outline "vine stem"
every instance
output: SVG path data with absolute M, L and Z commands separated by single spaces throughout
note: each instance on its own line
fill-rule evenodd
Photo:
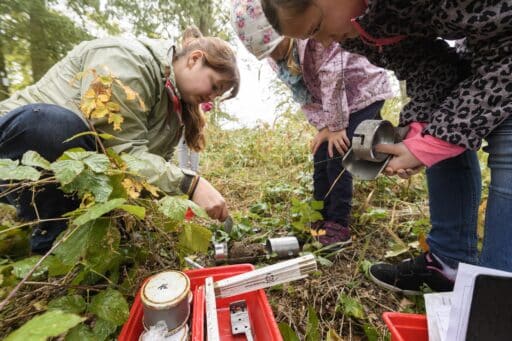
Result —
M 52 246 L 48 252 L 44 255 L 41 258 L 27 274 L 15 287 L 9 294 L 0 304 L 0 310 L 1 312 L 4 308 L 15 295 L 23 285 L 48 256 L 63 242 L 69 238 L 80 226 L 76 226 L 73 230 L 70 231 Z

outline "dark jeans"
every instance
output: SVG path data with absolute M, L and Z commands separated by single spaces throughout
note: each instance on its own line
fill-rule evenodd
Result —
M 478 212 L 481 196 L 481 178 L 480 165 L 475 151 L 467 151 L 457 157 L 445 160 L 427 169 L 427 176 L 431 221 L 432 227 L 427 240 L 432 252 L 450 266 L 456 267 L 460 261 L 508 271 L 512 271 L 512 116 L 510 116 L 485 138 L 489 144 L 483 149 L 489 154 L 488 165 L 491 171 L 491 179 L 487 202 L 483 248 L 479 256 L 477 246 L 477 228 Z
M 95 139 L 90 135 L 80 137 L 64 143 L 65 140 L 81 132 L 89 130 L 83 121 L 73 112 L 59 106 L 47 104 L 32 104 L 17 108 L 0 118 L 0 158 L 21 159 L 25 152 L 31 150 L 35 151 L 52 163 L 68 149 L 76 147 L 81 147 L 87 150 L 96 150 Z M 40 219 L 46 219 L 59 218 L 62 214 L 77 208 L 79 203 L 76 199 L 65 195 L 59 190 L 57 185 L 45 185 L 34 192 L 30 189 L 20 190 L 3 197 L 2 200 L 16 207 L 18 218 L 29 221 L 36 220 L 38 214 Z M 66 224 L 63 220 L 53 222 L 43 222 L 34 227 L 31 239 L 32 252 L 45 253 L 51 246 L 56 237 L 66 228 Z
M 324 201 L 324 207 L 321 212 L 325 220 L 335 221 L 343 226 L 348 226 L 352 207 L 353 183 L 352 175 L 346 170 L 335 185 L 328 197 L 324 200 L 325 196 L 333 183 L 343 169 L 342 164 L 342 158 L 334 147 L 334 156 L 331 160 L 328 155 L 328 143 L 324 142 L 319 148 L 314 156 L 314 172 L 313 176 L 314 184 L 314 196 L 315 200 Z M 378 101 L 365 108 L 350 115 L 349 124 L 347 128 L 347 136 L 351 140 L 357 126 L 363 121 L 369 119 L 375 119 L 380 117 L 379 113 L 385 101 Z

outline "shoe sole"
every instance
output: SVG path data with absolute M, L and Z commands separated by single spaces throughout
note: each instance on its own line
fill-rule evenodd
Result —
M 384 288 L 394 292 L 409 296 L 416 296 L 424 294 L 421 291 L 405 290 L 382 281 L 378 279 L 372 275 L 371 271 L 368 271 L 371 280 L 377 285 Z

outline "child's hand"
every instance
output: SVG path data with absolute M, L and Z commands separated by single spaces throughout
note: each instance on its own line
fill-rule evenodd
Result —
M 317 151 L 321 144 L 328 140 L 329 131 L 328 128 L 323 128 L 317 133 L 311 142 L 311 151 L 313 155 L 316 154 Z
M 387 165 L 384 173 L 389 176 L 393 175 L 397 175 L 402 178 L 406 179 L 415 174 L 419 172 L 423 165 L 409 150 L 402 142 L 397 144 L 380 144 L 375 146 L 375 151 L 383 153 L 390 154 L 394 156 Z
M 328 139 L 328 154 L 330 158 L 334 157 L 334 153 L 333 146 L 342 157 L 348 150 L 350 145 L 350 141 L 347 136 L 345 128 L 343 130 L 331 132 L 329 130 Z

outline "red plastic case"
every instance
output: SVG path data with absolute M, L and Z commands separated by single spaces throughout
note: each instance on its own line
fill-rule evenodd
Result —
M 428 341 L 427 319 L 425 315 L 390 312 L 383 313 L 383 318 L 391 333 L 391 341 Z
M 242 340 L 246 339 L 244 335 L 232 335 L 231 330 L 229 306 L 230 303 L 242 299 L 246 300 L 254 339 L 265 341 L 283 341 L 281 335 L 264 291 L 262 289 L 251 292 L 227 298 L 216 299 L 220 337 L 222 341 Z M 202 341 L 206 339 L 205 330 L 205 315 L 204 292 L 202 288 L 205 278 L 212 277 L 215 281 L 253 270 L 254 266 L 251 264 L 238 264 L 191 270 L 185 271 L 191 282 L 191 288 L 193 295 L 191 329 L 191 341 Z M 143 331 L 142 321 L 143 313 L 142 305 L 139 293 L 138 292 L 131 308 L 128 320 L 124 325 L 118 339 L 120 341 L 137 341 L 140 335 Z

